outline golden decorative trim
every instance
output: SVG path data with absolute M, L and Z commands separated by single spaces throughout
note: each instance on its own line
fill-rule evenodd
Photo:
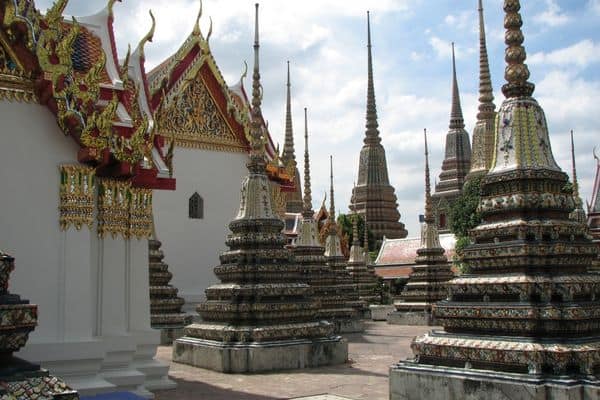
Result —
M 152 200 L 152 190 L 143 188 L 130 188 L 130 195 L 129 220 L 129 236 L 138 238 L 136 239 L 149 238 L 152 236 L 153 221 Z
M 175 145 L 179 147 L 188 148 L 217 151 L 226 152 L 243 153 L 247 153 L 247 147 L 239 145 L 239 147 L 230 145 L 226 145 L 217 143 L 210 143 L 194 140 L 175 138 Z
M 104 178 L 98 181 L 99 190 L 98 195 L 98 236 L 103 239 L 107 233 L 110 233 L 113 239 L 120 234 L 124 239 L 129 239 L 129 219 L 130 181 L 119 181 Z
M 277 183 L 271 181 L 269 186 L 271 198 L 271 202 L 273 209 L 274 214 L 276 214 L 280 219 L 284 219 L 286 210 L 286 202 L 285 195 L 281 192 L 280 187 Z
M 60 192 L 59 217 L 60 229 L 65 231 L 72 225 L 79 231 L 84 224 L 91 229 L 93 222 L 94 200 L 94 186 L 95 173 L 94 169 L 83 165 L 59 165 L 60 177 Z

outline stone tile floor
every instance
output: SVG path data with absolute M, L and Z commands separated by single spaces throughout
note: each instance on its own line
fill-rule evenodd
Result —
M 389 325 L 385 322 L 368 322 L 364 334 L 344 334 L 349 342 L 349 364 L 309 369 L 257 374 L 224 374 L 180 364 L 171 363 L 170 377 L 179 385 L 175 390 L 155 392 L 157 400 L 267 400 L 271 399 L 322 400 L 388 400 L 388 367 L 399 360 L 411 356 L 410 343 L 413 337 L 429 331 L 432 327 Z M 171 346 L 160 346 L 157 357 L 166 363 L 171 361 Z

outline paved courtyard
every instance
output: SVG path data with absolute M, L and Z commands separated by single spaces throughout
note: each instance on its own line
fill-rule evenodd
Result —
M 384 322 L 368 322 L 365 334 L 344 334 L 349 342 L 349 363 L 337 366 L 272 373 L 252 374 L 224 374 L 174 363 L 171 364 L 170 377 L 179 385 L 175 391 L 156 391 L 156 400 L 241 400 L 298 399 L 306 397 L 322 400 L 360 399 L 381 400 L 388 400 L 388 368 L 392 364 L 411 355 L 410 344 L 412 338 L 432 329 L 428 327 L 389 325 Z M 163 346 L 159 348 L 158 358 L 166 362 L 171 362 L 171 347 Z

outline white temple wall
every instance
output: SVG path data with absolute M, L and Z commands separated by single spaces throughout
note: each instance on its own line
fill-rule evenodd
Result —
M 219 264 L 219 254 L 226 249 L 225 240 L 229 231 L 228 224 L 236 215 L 239 207 L 241 182 L 246 173 L 247 154 L 176 147 L 174 158 L 174 172 L 177 187 L 175 191 L 161 191 L 154 194 L 154 214 L 158 239 L 162 242 L 162 249 L 165 254 L 165 260 L 174 276 L 171 283 L 179 289 L 180 296 L 184 298 L 188 304 L 200 302 L 205 298 L 204 291 L 208 286 L 218 281 L 212 269 Z M 188 213 L 188 200 L 196 191 L 204 201 L 204 219 L 190 219 Z

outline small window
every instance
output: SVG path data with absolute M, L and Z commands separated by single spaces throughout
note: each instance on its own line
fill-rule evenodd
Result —
M 196 192 L 189 198 L 189 219 L 203 219 L 203 200 L 201 196 Z
M 442 229 L 446 228 L 446 215 L 444 214 L 440 214 L 439 217 L 439 228 Z

